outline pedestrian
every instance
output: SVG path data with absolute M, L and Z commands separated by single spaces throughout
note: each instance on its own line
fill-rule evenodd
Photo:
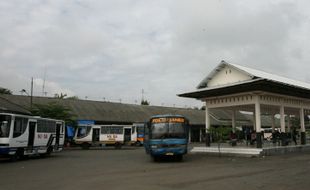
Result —
M 246 137 L 246 145 L 250 144 L 248 143 L 251 142 L 251 132 L 249 127 L 246 127 L 245 131 Z
M 254 129 L 251 134 L 251 143 L 249 144 L 253 145 L 256 140 L 256 132 Z
M 237 142 L 237 137 L 235 132 L 231 131 L 230 134 L 230 141 L 232 146 L 236 146 Z
M 295 127 L 294 126 L 292 133 L 292 138 L 295 144 L 296 145 L 297 145 L 297 141 L 296 138 L 297 132 Z

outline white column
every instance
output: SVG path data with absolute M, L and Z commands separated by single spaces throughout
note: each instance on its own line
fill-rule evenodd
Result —
M 209 113 L 209 109 L 206 102 L 206 109 L 205 107 L 206 119 L 206 127 L 205 125 L 206 129 L 206 146 L 209 147 L 211 146 L 210 135 L 209 128 L 210 130 L 211 124 Z
M 253 117 L 253 128 L 256 132 L 256 118 L 255 116 L 256 114 L 254 110 Z
M 256 96 L 255 105 L 255 119 L 256 135 L 256 147 L 258 148 L 262 148 L 262 144 L 261 127 L 261 112 L 259 96 Z
M 236 112 L 233 108 L 232 113 L 232 130 L 235 134 L 236 126 Z
M 280 119 L 281 133 L 285 133 L 285 116 L 284 113 L 285 115 L 284 111 L 284 107 L 282 104 L 280 107 Z
M 302 107 L 300 110 L 300 120 L 301 128 L 301 132 L 305 132 L 305 127 L 304 114 L 304 110 Z
M 259 98 L 257 95 L 255 102 L 255 126 L 256 132 L 261 132 L 261 112 Z
M 205 125 L 206 129 L 206 133 L 208 133 L 210 128 L 210 118 L 209 113 L 209 109 L 206 105 L 205 111 L 206 119 L 206 124 Z
M 300 110 L 300 121 L 301 127 L 301 131 L 300 135 L 301 133 L 301 139 L 300 137 L 301 141 L 301 144 L 304 145 L 306 144 L 306 137 L 305 128 L 304 113 L 304 109 L 303 106 Z

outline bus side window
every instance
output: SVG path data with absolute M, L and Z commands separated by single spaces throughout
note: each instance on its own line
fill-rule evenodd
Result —
M 28 121 L 28 119 L 26 118 L 19 117 L 15 117 L 14 126 L 13 134 L 13 138 L 15 138 L 21 136 L 25 131 L 27 127 Z

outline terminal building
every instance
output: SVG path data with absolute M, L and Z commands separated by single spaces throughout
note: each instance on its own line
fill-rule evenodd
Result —
M 200 82 L 195 91 L 185 93 L 178 95 L 181 97 L 194 98 L 202 101 L 206 104 L 205 115 L 206 141 L 206 147 L 210 146 L 211 142 L 210 129 L 212 125 L 212 115 L 218 112 L 227 114 L 232 128 L 233 133 L 240 125 L 245 126 L 249 129 L 248 131 L 255 134 L 255 142 L 256 148 L 261 148 L 270 144 L 264 142 L 264 129 L 271 128 L 273 138 L 277 133 L 282 147 L 293 143 L 301 145 L 305 145 L 309 137 L 310 93 L 310 84 L 275 75 L 258 70 L 222 61 L 215 69 Z M 243 123 L 245 117 L 251 117 L 251 120 L 247 120 Z
M 179 114 L 184 116 L 189 119 L 190 129 L 190 142 L 205 142 L 208 147 L 214 139 L 210 131 L 211 127 L 225 126 L 231 128 L 232 133 L 239 132 L 241 140 L 248 140 L 247 135 L 248 132 L 255 133 L 255 145 L 258 149 L 268 144 L 263 142 L 268 138 L 267 131 L 270 137 L 274 137 L 275 134 L 280 134 L 278 138 L 279 144 L 283 146 L 293 143 L 293 136 L 296 135 L 296 142 L 300 145 L 310 143 L 309 137 L 310 123 L 309 119 L 310 111 L 310 84 L 267 73 L 265 72 L 222 61 L 215 69 L 200 82 L 195 91 L 185 93 L 178 95 L 181 97 L 194 98 L 205 102 L 205 110 L 156 106 L 139 105 L 87 100 L 73 99 L 63 99 L 47 97 L 32 97 L 32 103 L 44 105 L 54 102 L 70 109 L 77 121 L 91 121 L 96 124 L 130 124 L 147 122 L 151 116 L 161 114 Z M 9 112 L 30 115 L 30 107 L 31 97 L 19 95 L 10 95 L 0 94 L 0 112 Z
M 152 106 L 128 104 L 107 102 L 75 99 L 62 99 L 47 97 L 33 97 L 33 104 L 37 104 L 46 105 L 52 102 L 55 102 L 70 109 L 78 122 L 90 121 L 96 124 L 129 124 L 146 122 L 151 116 L 159 114 L 179 114 L 184 116 L 189 119 L 190 129 L 190 142 L 205 142 L 206 133 L 205 130 L 205 111 L 196 109 L 180 108 L 156 106 Z M 30 103 L 31 101 L 29 96 L 15 95 L 8 95 L 2 94 L 0 97 L 0 112 L 7 112 L 30 115 Z M 213 110 L 209 112 L 210 116 L 210 121 L 212 126 L 226 126 L 230 127 L 232 125 L 230 113 L 225 110 Z M 238 126 L 249 126 L 253 121 L 253 117 L 239 113 L 236 113 L 238 119 L 236 122 Z M 267 125 L 270 122 L 268 117 L 262 120 L 263 125 Z

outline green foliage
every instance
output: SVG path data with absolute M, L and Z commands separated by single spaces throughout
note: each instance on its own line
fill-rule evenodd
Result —
M 79 97 L 77 96 L 70 96 L 72 97 L 68 97 L 65 99 L 78 100 L 79 100 Z
M 12 91 L 8 89 L 4 88 L 1 88 L 0 86 L 0 94 L 5 94 L 12 95 Z
M 53 96 L 56 98 L 61 99 L 63 99 L 68 95 L 64 93 L 65 94 L 61 93 L 59 94 L 57 93 Z
M 218 143 L 224 142 L 224 141 L 229 139 L 230 131 L 231 133 L 231 129 L 232 128 L 223 126 L 219 126 L 215 127 L 214 126 L 210 127 L 209 131 L 213 138 L 214 143 L 215 142 L 219 142 Z
M 34 104 L 33 108 L 31 111 L 33 115 L 37 115 L 42 117 L 63 120 L 67 123 L 65 124 L 68 125 L 75 126 L 76 125 L 74 116 L 71 112 L 71 110 L 55 102 L 52 102 L 44 105 L 40 104 Z
M 141 105 L 149 105 L 151 103 L 146 100 L 142 100 L 141 103 Z
M 295 118 L 290 118 L 291 126 L 297 128 L 299 128 L 300 124 L 300 119 L 298 118 L 293 117 Z

